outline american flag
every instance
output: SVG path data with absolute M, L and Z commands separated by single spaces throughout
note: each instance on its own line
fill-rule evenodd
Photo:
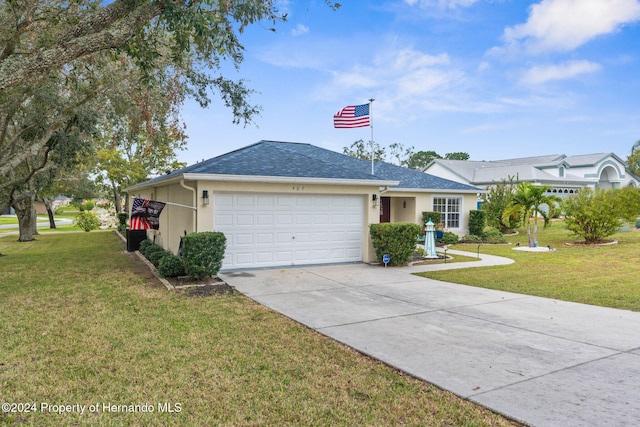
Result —
M 132 230 L 159 229 L 159 217 L 165 205 L 165 203 L 148 199 L 139 198 L 135 197 L 133 201 L 130 223 L 130 229 Z
M 334 117 L 334 128 L 357 128 L 370 126 L 370 111 L 369 104 L 361 104 L 363 105 L 347 106 L 341 109 Z

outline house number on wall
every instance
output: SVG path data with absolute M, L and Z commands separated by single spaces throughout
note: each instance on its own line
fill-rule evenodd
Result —
M 294 191 L 304 191 L 304 186 L 293 186 L 292 189 Z

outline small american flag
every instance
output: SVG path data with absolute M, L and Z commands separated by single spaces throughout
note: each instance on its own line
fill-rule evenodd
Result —
M 165 205 L 165 203 L 148 199 L 138 198 L 137 197 L 133 200 L 130 223 L 130 229 L 132 230 L 159 229 L 159 217 Z
M 357 128 L 370 126 L 370 109 L 369 104 L 361 104 L 363 105 L 347 106 L 341 109 L 334 117 L 334 128 Z

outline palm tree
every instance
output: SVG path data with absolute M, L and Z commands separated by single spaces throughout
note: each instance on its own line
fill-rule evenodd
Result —
M 548 205 L 550 208 L 554 203 L 558 203 L 562 200 L 556 196 L 544 195 L 550 186 L 538 186 L 534 185 L 529 182 L 523 182 L 517 186 L 512 200 L 503 213 L 502 220 L 506 226 L 510 218 L 519 218 L 523 223 L 527 230 L 528 246 L 533 247 L 537 242 L 537 224 L 539 216 L 542 216 L 544 220 L 544 226 L 547 226 L 549 222 L 549 211 L 544 211 L 540 209 L 542 205 Z

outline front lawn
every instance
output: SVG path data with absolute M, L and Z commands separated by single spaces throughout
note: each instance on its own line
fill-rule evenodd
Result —
M 512 245 L 480 245 L 480 252 L 512 258 L 517 262 L 508 266 L 442 271 L 421 274 L 422 276 L 456 283 L 546 297 L 589 304 L 640 311 L 640 281 L 638 277 L 640 262 L 640 232 L 635 230 L 616 234 L 611 238 L 619 241 L 617 245 L 596 247 L 574 246 L 566 246 L 565 242 L 574 242 L 578 239 L 570 235 L 563 225 L 562 221 L 553 221 L 550 226 L 544 229 L 540 227 L 538 231 L 538 239 L 542 247 L 552 246 L 556 252 L 522 252 L 511 249 L 517 244 L 527 245 L 526 231 L 520 229 L 520 235 L 506 238 Z M 467 245 L 459 244 L 450 248 L 477 253 L 478 245 Z
M 0 398 L 23 412 L 0 412 L 0 424 L 51 426 L 68 425 L 452 425 L 518 425 L 492 412 L 387 367 L 259 305 L 238 294 L 198 296 L 169 292 L 129 254 L 123 253 L 124 245 L 110 232 L 42 234 L 33 242 L 19 243 L 12 237 L 0 238 L 0 276 Z M 85 413 L 56 414 L 61 409 L 77 411 L 83 407 Z

